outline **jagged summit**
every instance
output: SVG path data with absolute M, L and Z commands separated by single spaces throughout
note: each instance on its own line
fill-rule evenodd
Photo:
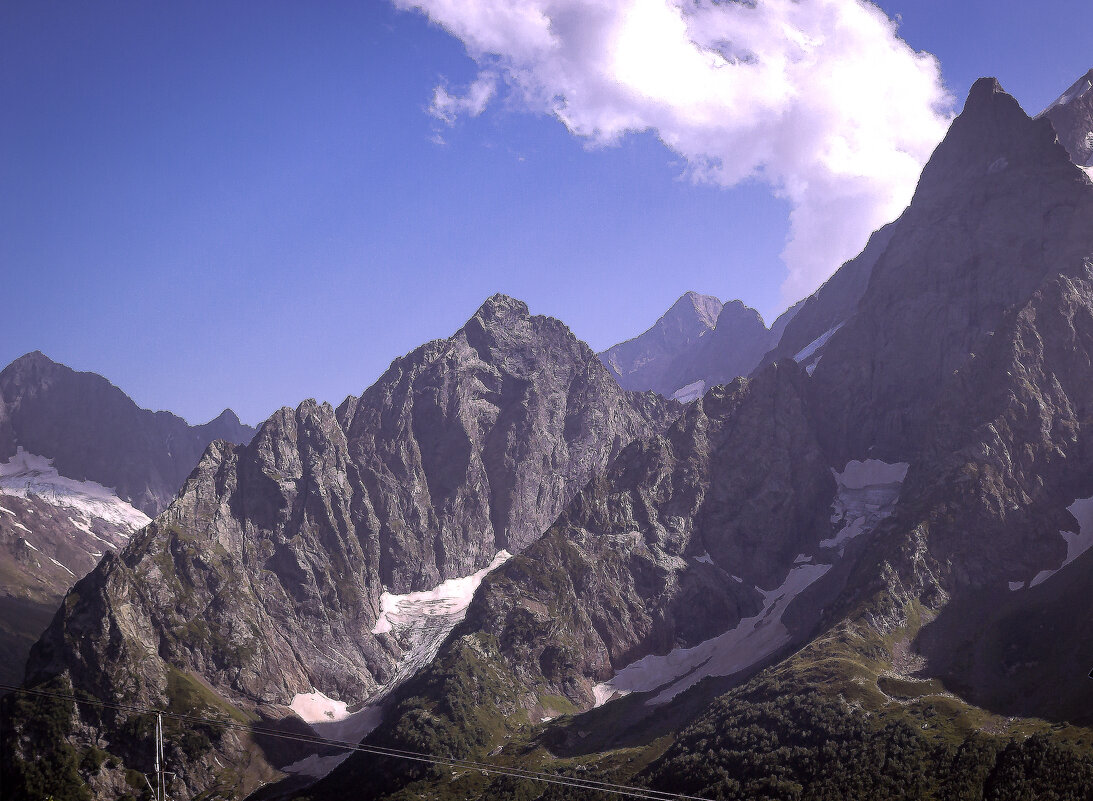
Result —
M 714 296 L 701 294 L 693 291 L 686 291 L 669 309 L 665 316 L 667 318 L 678 318 L 682 320 L 692 319 L 712 329 L 716 324 L 717 319 L 722 310 L 724 303 Z M 741 301 L 731 301 L 737 303 Z
M 525 302 L 502 293 L 495 293 L 485 300 L 473 316 L 478 317 L 482 316 L 497 317 L 510 313 L 515 313 L 524 317 L 530 316 L 529 308 Z
M 1049 119 L 1057 134 L 1059 141 L 1066 149 L 1074 163 L 1081 167 L 1093 167 L 1093 70 L 1090 70 L 1038 116 Z
M 726 381 L 750 371 L 769 346 L 767 329 L 760 315 L 738 299 L 724 303 L 715 297 L 688 291 L 675 301 L 653 326 L 638 336 L 607 349 L 599 356 L 622 387 L 639 391 L 652 390 L 666 396 L 690 400 L 707 386 Z
M 1048 119 L 1031 119 L 994 79 L 982 79 L 973 86 L 966 104 L 924 168 L 912 202 L 892 228 L 891 239 L 877 261 L 855 314 L 831 337 L 815 370 L 814 382 L 829 416 L 829 446 L 846 458 L 871 454 L 903 461 L 919 447 L 931 407 L 946 379 L 996 330 L 1006 309 L 1028 297 L 1048 275 L 1077 266 L 1093 252 L 1093 189 L 1060 145 Z

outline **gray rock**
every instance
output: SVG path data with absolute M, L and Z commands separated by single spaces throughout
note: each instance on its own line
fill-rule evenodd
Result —
M 999 326 L 1006 311 L 1029 297 L 1047 276 L 1093 252 L 1093 185 L 1071 162 L 1047 120 L 1031 120 L 993 79 L 980 79 L 972 89 L 964 109 L 924 169 L 912 203 L 892 228 L 891 241 L 877 262 L 856 313 L 832 336 L 814 372 L 813 387 L 824 422 L 824 442 L 838 460 L 869 455 L 901 462 L 913 457 L 924 441 L 924 429 L 944 383 Z
M 499 550 L 521 551 L 538 538 L 575 494 L 631 441 L 661 432 L 678 415 L 678 403 L 621 390 L 592 351 L 555 319 L 531 316 L 522 302 L 498 295 L 490 298 L 453 338 L 431 342 L 395 361 L 374 386 L 335 409 L 312 401 L 273 414 L 246 447 L 214 441 L 174 502 L 118 556 L 110 555 L 71 592 L 57 618 L 32 653 L 26 677 L 34 685 L 58 675 L 101 697 L 159 706 L 178 702 L 172 689 L 182 679 L 202 685 L 231 714 L 282 714 L 294 695 L 315 688 L 349 703 L 362 702 L 393 677 L 403 650 L 396 637 L 372 634 L 382 593 L 425 589 L 485 567 Z M 208 752 L 173 765 L 180 775 L 176 798 L 207 788 Z M 243 751 L 231 742 L 213 746 L 220 761 L 239 760 Z M 111 727 L 85 721 L 85 737 L 110 736 Z M 254 789 L 243 777 L 235 791 Z

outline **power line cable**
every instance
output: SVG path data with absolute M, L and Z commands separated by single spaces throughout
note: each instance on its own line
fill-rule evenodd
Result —
M 504 776 L 603 792 L 656 801 L 683 799 L 690 801 L 709 801 L 703 797 L 661 791 L 653 789 L 556 774 L 509 766 L 443 757 L 425 753 L 365 744 L 301 734 L 294 734 L 273 729 L 138 706 L 105 701 L 91 696 L 85 697 L 17 687 L 0 683 L 0 689 L 13 691 L 28 695 L 53 698 L 94 705 L 125 712 L 161 715 L 165 718 L 187 723 L 199 723 L 321 746 L 333 746 L 341 749 L 388 757 L 477 771 L 487 775 L 491 773 Z

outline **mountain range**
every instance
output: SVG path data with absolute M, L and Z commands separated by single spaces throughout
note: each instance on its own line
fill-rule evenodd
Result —
M 35 351 L 14 361 L 0 373 L 0 574 L 4 577 L 0 611 L 0 682 L 19 684 L 30 647 L 42 633 L 68 590 L 95 566 L 104 553 L 123 548 L 131 535 L 167 506 L 210 442 L 216 439 L 245 443 L 255 433 L 228 410 L 205 425 L 191 426 L 175 415 L 141 409 L 119 389 L 97 374 L 77 372 Z
M 336 407 L 314 401 L 278 411 L 252 436 L 214 440 L 164 509 L 74 585 L 29 656 L 24 687 L 57 696 L 16 695 L 3 701 L 11 745 L 0 757 L 12 798 L 141 798 L 151 763 L 152 709 L 191 717 L 167 739 L 171 798 L 593 798 L 590 779 L 630 792 L 733 799 L 1093 799 L 1093 618 L 1087 610 L 1093 579 L 1093 185 L 1076 145 L 1088 88 L 1080 82 L 1043 114 L 1032 118 L 992 79 L 980 79 L 923 171 L 911 204 L 819 289 L 769 328 L 745 305 L 687 292 L 649 331 L 597 355 L 560 323 L 503 294 L 489 298 L 458 331 L 395 360 L 375 384 Z M 122 500 L 151 504 L 161 485 L 140 474 L 85 475 L 44 437 L 71 409 L 58 402 L 30 429 L 13 397 L 32 398 L 51 371 L 32 358 L 14 383 L 0 375 L 0 440 L 16 460 L 33 453 L 75 480 L 110 482 Z M 151 457 L 138 469 L 168 476 Z M 338 740 L 386 753 L 345 751 Z

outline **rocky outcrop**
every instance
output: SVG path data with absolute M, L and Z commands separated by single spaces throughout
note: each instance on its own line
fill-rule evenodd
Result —
M 661 432 L 679 412 L 674 402 L 621 390 L 591 350 L 554 319 L 531 316 L 525 304 L 500 295 L 490 298 L 455 336 L 426 344 L 393 364 L 360 398 L 349 398 L 337 409 L 312 401 L 274 414 L 246 447 L 214 442 L 173 503 L 117 555 L 110 555 L 71 592 L 60 615 L 32 653 L 27 680 L 34 685 L 60 677 L 101 697 L 154 705 L 169 704 L 179 675 L 208 689 L 223 709 L 283 718 L 294 695 L 316 689 L 345 702 L 363 702 L 394 677 L 403 653 L 400 640 L 376 627 L 382 594 L 422 590 L 484 568 L 500 550 L 521 551 L 535 540 L 587 481 L 633 440 Z M 227 779 L 210 774 L 211 756 L 206 752 L 181 761 L 177 798 Z M 125 721 L 110 721 L 99 728 L 87 721 L 96 736 L 109 737 Z M 224 764 L 240 755 L 227 747 L 214 752 Z
M 237 443 L 248 441 L 255 430 L 241 424 L 230 410 L 204 426 L 192 426 L 169 412 L 153 412 L 141 409 L 119 389 L 99 375 L 74 371 L 35 351 L 16 360 L 0 373 L 0 392 L 5 408 L 0 414 L 0 455 L 4 460 L 13 455 L 15 442 L 28 452 L 51 459 L 61 475 L 77 480 L 89 480 L 117 490 L 118 496 L 150 516 L 162 511 L 174 496 L 210 441 L 221 437 Z M 5 449 L 5 427 L 10 431 L 11 444 Z
M 139 409 L 124 393 L 99 375 L 75 372 L 35 351 L 15 361 L 0 373 L 0 573 L 5 577 L 0 592 L 0 645 L 0 674 L 9 685 L 21 681 L 30 647 L 42 633 L 67 591 L 107 553 L 123 547 L 131 534 L 167 505 L 198 461 L 204 448 L 215 439 L 246 443 L 255 432 L 228 410 L 205 426 L 191 426 L 172 414 Z
M 489 578 L 472 605 L 463 630 L 496 636 L 506 662 L 526 684 L 586 707 L 593 702 L 591 685 L 646 655 L 695 645 L 734 626 L 763 606 L 759 587 L 778 587 L 800 555 L 831 533 L 829 506 L 836 487 L 814 435 L 802 395 L 805 375 L 791 363 L 770 368 L 750 382 L 741 379 L 709 390 L 666 434 L 633 444 L 574 500 L 542 540 Z

